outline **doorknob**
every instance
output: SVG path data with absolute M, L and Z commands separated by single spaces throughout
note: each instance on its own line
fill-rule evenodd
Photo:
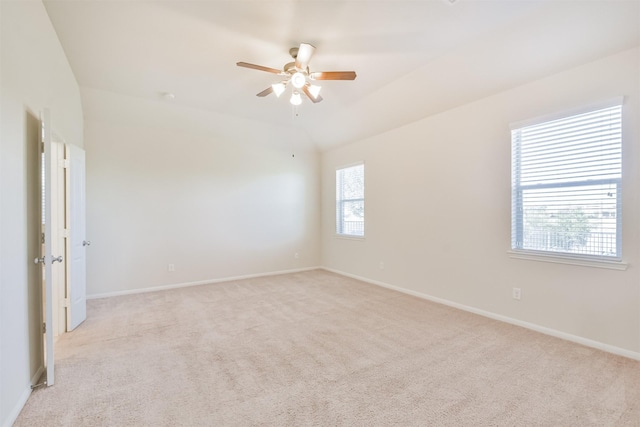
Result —
M 61 256 L 57 256 L 59 257 L 52 257 L 52 263 L 57 262 L 61 262 L 63 261 L 63 257 Z
M 82 244 L 84 245 L 82 246 L 90 246 L 91 244 L 91 242 L 86 240 L 84 240 Z

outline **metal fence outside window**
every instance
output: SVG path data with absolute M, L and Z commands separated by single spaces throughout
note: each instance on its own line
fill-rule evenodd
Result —
M 574 232 L 564 233 L 545 231 L 525 233 L 523 245 L 523 249 L 570 253 L 588 255 L 611 255 L 616 254 L 616 232 L 591 232 L 580 234 Z
M 347 221 L 346 219 L 343 223 L 343 227 L 342 234 L 360 236 L 364 235 L 364 220 L 356 221 Z

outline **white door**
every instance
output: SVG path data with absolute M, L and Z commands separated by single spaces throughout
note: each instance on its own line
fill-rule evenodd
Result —
M 40 169 L 41 187 L 41 222 L 42 226 L 41 249 L 40 257 L 35 259 L 35 262 L 40 264 L 42 269 L 43 303 L 43 333 L 44 355 L 46 374 L 46 383 L 49 387 L 54 384 L 53 323 L 53 307 L 52 262 L 62 262 L 62 257 L 52 257 L 51 230 L 51 182 L 50 178 L 51 160 L 51 125 L 50 114 L 48 110 L 44 110 L 41 114 L 40 140 L 41 144 Z
M 85 151 L 75 145 L 68 145 L 68 177 L 67 181 L 69 186 L 68 193 L 68 220 L 69 238 L 67 294 L 69 301 L 67 316 L 67 330 L 72 331 L 86 319 L 86 251 L 90 243 L 86 238 L 85 203 Z
M 53 131 L 52 135 L 51 190 L 51 204 L 52 216 L 51 220 L 52 230 L 52 254 L 62 254 L 65 258 L 64 262 L 52 264 L 53 309 L 54 341 L 65 332 L 67 327 L 66 312 L 68 306 L 66 281 L 67 277 L 67 264 L 69 260 L 67 245 L 68 233 L 67 234 L 66 194 L 67 190 L 66 179 L 67 160 L 65 156 L 66 150 L 64 140 Z

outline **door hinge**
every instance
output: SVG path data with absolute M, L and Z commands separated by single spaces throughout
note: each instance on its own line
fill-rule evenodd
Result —
M 59 159 L 58 164 L 59 167 L 64 169 L 69 168 L 70 162 L 68 159 Z
M 47 323 L 43 322 L 42 327 L 42 332 L 44 335 L 47 331 L 46 328 L 46 324 Z
M 69 229 L 62 229 L 61 231 L 62 237 L 67 238 L 69 238 Z
M 65 298 L 63 301 L 63 307 L 67 308 L 70 307 L 70 300 L 69 298 Z
M 41 244 L 44 244 L 45 242 L 45 233 L 41 233 Z

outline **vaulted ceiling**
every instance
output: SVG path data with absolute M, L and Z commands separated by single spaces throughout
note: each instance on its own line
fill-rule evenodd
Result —
M 176 104 L 286 126 L 293 120 L 321 150 L 372 135 L 495 93 L 640 44 L 640 1 L 465 0 L 359 1 L 331 0 L 235 1 L 45 0 L 46 8 L 81 88 L 92 88 L 140 98 Z M 317 47 L 310 64 L 311 70 L 356 70 L 355 81 L 322 81 L 322 103 L 303 102 L 295 119 L 287 97 L 256 97 L 257 93 L 280 80 L 277 75 L 235 66 L 239 60 L 278 69 L 291 60 L 288 50 L 304 41 Z M 165 91 L 176 95 L 170 102 L 161 97 Z

